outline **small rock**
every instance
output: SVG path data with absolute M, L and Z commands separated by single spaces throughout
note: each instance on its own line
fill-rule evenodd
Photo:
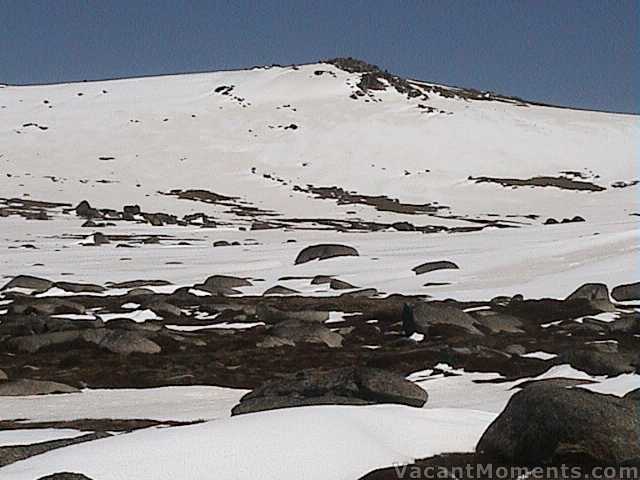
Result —
M 640 300 L 640 282 L 637 282 L 629 284 L 625 284 L 617 286 L 612 290 L 612 296 L 615 300 L 620 301 L 627 301 Z
M 445 269 L 459 269 L 458 265 L 452 262 L 448 261 L 431 261 L 412 268 L 416 275 L 419 275 L 433 271 Z
M 317 244 L 319 245 L 314 245 L 304 248 L 297 256 L 294 263 L 297 265 L 313 260 L 322 260 L 342 256 L 359 256 L 358 252 L 355 248 L 348 246 L 336 244 Z

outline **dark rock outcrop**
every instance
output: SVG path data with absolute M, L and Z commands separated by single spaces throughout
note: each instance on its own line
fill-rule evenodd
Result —
M 538 465 L 568 463 L 614 465 L 640 461 L 640 404 L 632 399 L 618 397 L 596 393 L 579 388 L 568 388 L 551 385 L 539 385 L 533 384 L 513 396 L 505 409 L 484 433 L 477 446 L 477 452 L 490 461 L 499 462 L 503 461 L 517 465 Z
M 377 369 L 361 367 L 347 367 L 333 370 L 310 369 L 287 375 L 280 379 L 267 382 L 243 397 L 238 405 L 233 408 L 232 414 L 236 415 L 260 411 L 298 406 L 326 404 L 346 404 L 357 405 L 381 403 L 397 403 L 421 408 L 427 402 L 428 396 L 424 390 L 397 374 Z

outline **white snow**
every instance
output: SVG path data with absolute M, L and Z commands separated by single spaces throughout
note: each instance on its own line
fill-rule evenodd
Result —
M 416 458 L 433 455 L 443 451 L 469 451 L 495 415 L 477 411 L 428 410 L 402 406 L 382 405 L 362 407 L 336 406 L 304 407 L 251 414 L 189 426 L 145 430 L 57 450 L 0 469 L 3 480 L 28 480 L 59 471 L 75 471 L 100 480 L 117 480 L 123 478 L 135 478 L 139 480 L 159 480 L 181 478 L 193 480 L 209 480 L 214 472 L 216 478 L 229 479 L 253 478 L 280 480 L 287 478 L 303 478 L 307 480 L 337 480 L 357 478 L 374 469 L 397 463 L 407 463 Z
M 534 352 L 526 353 L 521 355 L 521 357 L 528 358 L 534 358 L 544 360 L 549 360 L 558 357 L 558 355 L 556 354 L 551 353 L 542 351 L 536 351 Z
M 29 444 L 76 437 L 88 433 L 73 429 L 44 428 L 42 429 L 4 430 L 0 430 L 0 447 L 20 445 L 25 445 Z

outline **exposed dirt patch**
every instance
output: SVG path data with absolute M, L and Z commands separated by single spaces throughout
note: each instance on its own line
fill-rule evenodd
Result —
M 361 204 L 372 206 L 377 210 L 405 214 L 416 214 L 435 213 L 441 210 L 448 210 L 450 207 L 434 204 L 435 203 L 417 204 L 404 203 L 396 199 L 392 199 L 383 195 L 377 196 L 365 195 L 354 192 L 349 192 L 340 187 L 335 186 L 329 187 L 316 187 L 312 185 L 307 185 L 307 187 L 294 186 L 294 191 L 299 191 L 313 194 L 318 198 L 335 200 L 338 205 Z
M 580 181 L 565 177 L 558 177 L 544 176 L 532 177 L 528 179 L 506 178 L 482 177 L 470 177 L 467 179 L 480 183 L 494 183 L 499 184 L 505 187 L 519 187 L 523 186 L 546 187 L 553 187 L 568 190 L 591 191 L 604 191 L 606 188 L 590 182 Z
M 261 209 L 252 205 L 250 202 L 243 201 L 238 197 L 232 197 L 219 194 L 205 190 L 172 190 L 166 193 L 159 192 L 165 195 L 172 196 L 182 199 L 196 201 L 228 207 L 230 212 L 239 216 L 274 216 L 279 214 L 272 211 Z

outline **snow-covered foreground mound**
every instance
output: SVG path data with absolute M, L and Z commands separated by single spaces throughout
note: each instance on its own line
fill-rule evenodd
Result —
M 96 480 L 118 480 L 129 478 L 140 480 L 188 479 L 193 480 L 259 478 L 263 480 L 293 478 L 325 480 L 355 479 L 374 469 L 448 451 L 468 451 L 473 449 L 478 438 L 496 415 L 487 412 L 447 409 L 418 409 L 409 407 L 384 405 L 367 407 L 324 406 L 305 407 L 253 414 L 184 427 L 152 429 L 117 436 L 55 451 L 4 468 L 1 472 L 3 480 L 32 480 L 44 475 L 62 471 L 81 472 Z

